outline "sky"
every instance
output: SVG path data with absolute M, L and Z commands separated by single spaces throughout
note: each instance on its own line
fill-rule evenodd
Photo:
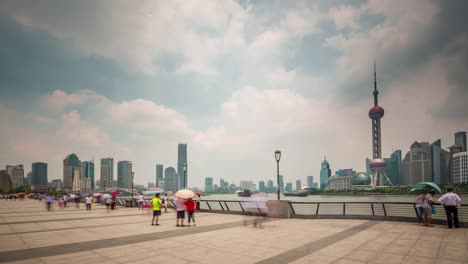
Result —
M 468 34 L 467 1 L 411 0 L 327 1 L 178 1 L 7 1 L 0 1 L 0 168 L 14 164 L 24 164 L 26 172 L 30 170 L 32 162 L 48 162 L 49 180 L 63 178 L 63 159 L 72 152 L 82 160 L 95 160 L 97 180 L 100 174 L 99 161 L 104 157 L 132 161 L 136 184 L 155 182 L 155 164 L 177 167 L 177 144 L 188 143 L 188 187 L 204 187 L 204 177 L 213 177 L 216 184 L 222 178 L 231 183 L 276 179 L 275 149 L 281 150 L 280 172 L 288 183 L 312 175 L 318 181 L 321 163 L 326 155 L 333 172 L 344 167 L 365 171 L 365 158 L 371 156 L 371 122 L 367 114 L 373 103 L 373 63 L 376 62 L 380 105 L 386 110 L 382 123 L 383 157 L 400 148 L 404 155 L 414 141 L 434 141 L 441 138 L 444 149 L 454 144 L 454 133 L 468 130 Z

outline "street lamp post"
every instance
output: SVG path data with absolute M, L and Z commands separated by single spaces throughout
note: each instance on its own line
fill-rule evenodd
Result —
M 132 188 L 131 192 L 132 190 L 131 197 L 131 206 L 133 209 L 133 205 L 134 193 L 133 191 L 134 187 L 134 172 L 132 172 L 131 175 L 131 190 Z
M 281 152 L 280 150 L 276 150 L 275 153 L 275 158 L 277 162 L 277 187 L 278 185 L 277 194 L 278 200 L 280 200 L 280 189 L 279 172 L 279 162 L 281 158 Z
M 183 185 L 183 189 L 184 189 L 188 188 L 186 186 L 186 177 L 187 165 L 185 162 L 182 166 L 184 174 Z

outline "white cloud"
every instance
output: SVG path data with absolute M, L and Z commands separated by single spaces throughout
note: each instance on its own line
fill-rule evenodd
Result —
M 358 20 L 362 13 L 362 9 L 358 7 L 349 6 L 345 5 L 340 5 L 342 6 L 334 7 L 330 8 L 329 15 L 335 24 L 337 29 L 340 30 L 348 28 L 355 30 L 359 29 L 359 22 Z

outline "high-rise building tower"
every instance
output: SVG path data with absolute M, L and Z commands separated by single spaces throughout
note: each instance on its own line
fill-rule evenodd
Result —
M 261 192 L 265 192 L 265 183 L 262 179 L 262 181 L 259 181 L 259 191 Z
M 188 170 L 188 168 L 184 176 L 183 165 L 183 164 L 187 164 L 187 144 L 178 143 L 178 158 L 177 171 L 179 178 L 179 189 L 182 189 L 187 188 Z
M 205 180 L 205 191 L 212 191 L 213 189 L 213 178 L 209 177 L 206 177 Z
M 120 188 L 130 188 L 131 186 L 131 181 L 132 165 L 131 161 L 120 161 L 118 162 L 117 181 L 117 187 Z
M 12 188 L 16 188 L 20 187 L 24 185 L 24 170 L 23 165 L 18 165 L 14 166 L 7 166 L 7 174 L 9 174 L 11 178 L 12 184 Z M 13 168 L 8 168 L 11 167 Z
M 47 185 L 48 183 L 47 167 L 48 167 L 47 163 L 37 162 L 36 163 L 32 163 L 31 185 Z
M 312 176 L 307 176 L 307 187 L 312 188 L 314 187 L 314 177 Z
M 467 150 L 467 132 L 458 132 L 456 133 L 455 134 L 455 145 L 463 146 L 462 147 L 462 152 L 466 152 Z
M 301 185 L 301 180 L 296 180 L 296 189 L 297 191 L 301 190 L 302 186 Z
M 453 155 L 453 183 L 456 184 L 464 184 L 468 183 L 468 152 L 460 152 Z
M 105 191 L 107 189 L 105 188 L 109 188 L 113 187 L 113 167 L 114 161 L 113 163 L 113 158 L 102 158 L 101 161 L 101 165 L 100 184 L 100 188 Z
M 156 164 L 156 187 L 161 188 L 162 188 L 161 184 L 159 183 L 164 180 L 163 169 L 163 165 L 161 164 Z
M 80 177 L 79 174 L 77 176 L 76 173 L 77 168 L 79 173 L 80 171 L 81 173 L 81 166 L 82 166 L 81 162 L 77 156 L 76 154 L 72 153 L 67 156 L 63 161 L 63 189 L 66 191 L 71 191 L 73 188 L 74 180 L 75 176 L 76 176 Z
M 176 171 L 173 167 L 169 167 L 165 169 L 165 190 L 174 192 L 178 190 L 179 183 L 179 179 L 178 175 Z
M 95 174 L 94 161 L 83 161 L 82 164 L 82 172 L 81 176 L 87 180 L 85 181 L 90 183 L 89 184 L 90 189 L 93 190 L 95 189 Z M 85 189 L 89 190 L 88 188 Z M 87 184 L 88 186 L 88 183 L 86 183 Z
M 325 189 L 326 189 L 328 182 L 328 180 L 331 176 L 331 171 L 329 162 L 326 159 L 326 157 L 324 157 L 324 160 L 321 165 L 320 178 L 320 189 L 324 190 Z M 308 187 L 312 187 L 314 186 L 310 186 Z
M 372 187 L 375 188 L 378 186 L 390 185 L 391 186 L 393 185 L 388 177 L 385 172 L 386 164 L 382 158 L 381 143 L 381 119 L 384 115 L 384 109 L 378 105 L 378 94 L 376 76 L 376 66 L 374 61 L 374 90 L 373 94 L 374 98 L 374 105 L 369 111 L 369 117 L 372 121 L 372 161 L 369 166 L 374 172 L 372 183 Z
M 279 175 L 279 187 L 280 193 L 283 193 L 284 191 L 284 186 L 285 188 L 284 183 L 284 179 L 283 175 Z

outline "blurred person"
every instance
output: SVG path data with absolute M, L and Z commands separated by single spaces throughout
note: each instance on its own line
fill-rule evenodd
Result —
M 199 212 L 200 212 L 200 203 L 201 197 L 199 193 L 197 193 L 196 196 L 196 211 Z
M 46 207 L 47 211 L 52 211 L 52 205 L 54 201 L 52 196 L 49 194 L 47 194 L 47 196 L 45 198 Z
M 111 197 L 107 197 L 105 200 L 106 208 L 107 213 L 111 213 L 110 212 L 112 201 Z
M 59 197 L 58 203 L 59 207 L 59 208 L 63 209 L 64 208 L 63 201 L 63 197 Z
M 138 197 L 138 206 L 139 210 L 143 210 L 145 208 L 143 207 L 145 202 L 144 197 L 141 193 Z
M 159 218 L 161 214 L 161 206 L 162 202 L 160 198 L 160 194 L 158 193 L 154 195 L 156 197 L 151 200 L 151 203 L 153 207 L 153 216 L 152 220 L 151 225 L 159 226 Z M 155 221 L 156 218 L 156 223 Z
M 176 210 L 177 214 L 176 227 L 185 227 L 184 223 L 186 207 L 185 202 L 187 201 L 184 199 L 176 197 L 175 202 Z
M 190 198 L 185 203 L 187 209 L 188 219 L 188 227 L 190 227 L 191 223 L 192 220 L 193 222 L 193 226 L 196 226 L 195 221 L 194 214 L 196 207 L 196 202 Z
M 424 204 L 423 209 L 424 207 L 424 214 L 425 222 L 425 226 L 432 227 L 434 227 L 434 225 L 432 225 L 432 207 L 434 203 L 432 196 L 436 194 L 435 193 L 434 191 L 431 191 L 425 195 Z
M 448 228 L 452 229 L 454 224 L 455 228 L 459 228 L 458 207 L 459 207 L 461 203 L 461 199 L 460 198 L 457 194 L 453 193 L 454 189 L 452 188 L 448 188 L 447 193 L 442 196 L 438 199 L 438 202 L 442 204 L 445 210 L 447 219 Z
M 168 196 L 168 193 L 165 193 L 165 196 L 163 198 L 163 204 L 165 209 L 164 212 L 166 213 L 169 211 L 167 210 L 170 202 L 170 200 Z
M 86 199 L 85 204 L 86 202 L 86 210 L 91 210 L 92 199 L 91 195 L 89 195 L 84 199 Z
M 424 213 L 424 201 L 426 194 L 427 196 L 427 192 L 428 191 L 424 190 L 416 198 L 415 205 L 417 213 L 418 223 L 419 224 L 423 223 Z
M 68 199 L 67 195 L 63 195 L 63 200 L 64 208 L 68 207 L 67 206 Z
M 80 202 L 80 195 L 76 195 L 76 197 L 74 199 L 75 205 L 76 203 L 76 208 L 79 208 Z

